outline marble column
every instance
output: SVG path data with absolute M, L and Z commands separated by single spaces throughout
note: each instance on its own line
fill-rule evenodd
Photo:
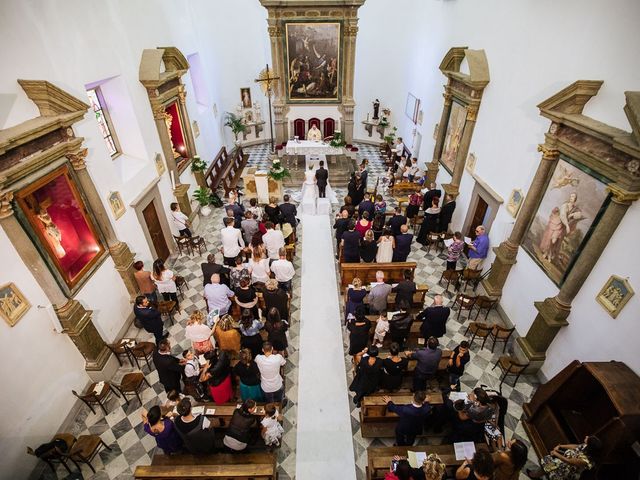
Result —
M 5 192 L 0 197 L 0 224 L 25 265 L 32 273 L 35 280 L 42 289 L 50 302 L 64 329 L 85 359 L 87 371 L 99 371 L 104 368 L 111 354 L 92 321 L 92 311 L 86 309 L 76 300 L 67 298 L 62 290 L 37 249 L 14 215 L 11 202 L 13 197 L 12 192 Z
M 473 105 L 471 104 L 467 106 L 466 120 L 462 136 L 456 154 L 456 158 L 451 182 L 443 187 L 446 193 L 454 199 L 456 198 L 459 193 L 459 188 L 472 138 L 476 122 L 479 105 Z
M 633 200 L 638 198 L 638 194 L 631 194 L 612 184 L 608 188 L 612 194 L 611 201 L 588 240 L 578 259 L 555 297 L 545 299 L 543 302 L 534 302 L 538 313 L 525 337 L 518 338 L 516 346 L 516 356 L 525 358 L 530 365 L 529 371 L 533 372 L 538 371 L 546 359 L 546 352 L 560 329 L 568 324 L 567 319 L 571 310 L 571 303 L 588 277 L 608 243 L 612 234 L 617 228 Z
M 186 146 L 189 157 L 192 158 L 197 155 L 196 144 L 193 135 L 191 123 L 186 104 L 186 95 L 187 93 L 184 85 L 180 84 L 178 87 L 178 102 L 177 106 L 179 110 L 182 123 L 181 125 Z
M 483 286 L 489 296 L 496 297 L 501 296 L 503 288 L 512 267 L 516 262 L 516 257 L 520 246 L 527 231 L 529 225 L 538 208 L 539 200 L 544 194 L 548 180 L 552 174 L 559 158 L 560 151 L 549 145 L 540 145 L 537 150 L 542 152 L 542 158 L 510 235 L 508 239 L 493 249 L 496 255 L 491 267 L 489 276 L 483 281 Z
M 165 119 L 165 111 L 164 106 L 160 105 L 153 109 L 154 120 L 156 124 L 163 153 L 167 166 L 168 171 L 173 173 L 176 182 L 179 182 L 179 175 L 177 170 L 177 166 L 173 152 L 173 148 Z
M 357 17 L 352 19 L 347 20 L 344 29 L 344 46 L 343 55 L 344 61 L 342 67 L 343 71 L 342 94 L 342 102 L 338 109 L 342 115 L 342 122 L 341 129 L 345 140 L 348 144 L 353 142 L 354 116 L 355 102 L 353 96 L 353 92 L 355 64 L 356 37 L 358 32 Z
M 190 185 L 188 184 L 180 184 L 174 187 L 173 192 L 182 212 L 186 215 L 191 218 L 192 210 L 188 194 L 188 192 Z
M 439 160 L 441 156 L 445 137 L 448 119 L 451 111 L 452 103 L 452 95 L 447 86 L 444 95 L 444 104 L 439 125 L 438 126 L 436 141 L 434 148 L 433 158 L 431 162 L 427 164 L 427 183 L 430 184 L 435 182 L 439 168 Z
M 138 287 L 134 275 L 134 256 L 125 242 L 119 241 L 104 205 L 86 167 L 85 159 L 87 155 L 87 149 L 85 148 L 78 151 L 66 155 L 70 161 L 97 222 L 106 239 L 107 245 L 117 270 L 123 281 L 132 300 L 138 295 Z

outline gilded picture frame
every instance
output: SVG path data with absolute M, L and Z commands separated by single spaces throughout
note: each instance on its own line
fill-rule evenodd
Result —
M 439 161 L 448 173 L 452 175 L 455 168 L 456 159 L 463 133 L 466 125 L 467 105 L 454 99 L 452 103 L 446 126 L 444 141 Z
M 16 325 L 19 320 L 24 316 L 31 306 L 30 304 L 22 293 L 14 283 L 8 283 L 0 286 L 0 314 L 5 321 L 12 327 Z
M 284 48 L 284 60 L 286 67 L 286 78 L 284 84 L 287 102 L 291 104 L 300 103 L 320 103 L 329 104 L 342 102 L 342 23 L 338 21 L 294 21 L 285 23 Z
M 520 209 L 524 199 L 524 192 L 520 189 L 513 189 L 510 194 L 506 206 L 506 208 L 510 215 L 514 218 L 516 217 Z
M 110 193 L 108 199 L 109 205 L 111 209 L 115 219 L 118 220 L 124 214 L 126 209 L 120 193 L 116 191 Z
M 596 297 L 596 301 L 603 307 L 612 318 L 616 318 L 620 312 L 635 293 L 627 279 L 615 275 L 611 275 Z

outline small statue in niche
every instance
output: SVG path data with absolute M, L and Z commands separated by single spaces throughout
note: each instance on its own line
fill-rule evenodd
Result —
M 62 235 L 56 224 L 54 223 L 46 210 L 39 210 L 37 214 L 38 219 L 42 222 L 44 230 L 47 235 L 50 244 L 59 259 L 67 255 L 61 243 Z
M 373 120 L 377 120 L 379 117 L 379 113 L 380 103 L 379 99 L 376 99 L 373 103 Z
M 244 123 L 247 124 L 252 123 L 253 119 L 253 112 L 250 110 L 246 110 L 245 113 L 244 119 Z
M 261 108 L 259 104 L 255 102 L 253 104 L 253 108 L 255 112 L 255 122 L 260 122 L 261 120 Z

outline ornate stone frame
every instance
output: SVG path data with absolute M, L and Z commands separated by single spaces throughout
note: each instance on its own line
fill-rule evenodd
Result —
M 569 157 L 610 181 L 607 187 L 611 195 L 611 201 L 592 231 L 578 259 L 564 280 L 557 295 L 534 303 L 538 313 L 526 336 L 519 338 L 516 347 L 516 354 L 524 361 L 531 364 L 531 370 L 535 371 L 545 362 L 546 351 L 560 329 L 568 324 L 567 319 L 571 311 L 571 303 L 588 277 L 631 203 L 640 197 L 640 92 L 625 92 L 626 102 L 624 109 L 632 129 L 631 133 L 604 124 L 582 114 L 585 104 L 598 93 L 603 81 L 578 80 L 552 97 L 539 104 L 540 114 L 551 121 L 544 143 L 539 146 L 542 158 L 509 238 L 494 250 L 496 255 L 490 274 L 482 284 L 488 294 L 494 296 L 500 295 L 511 268 L 515 264 L 519 247 L 537 210 L 541 197 L 561 155 Z
M 466 108 L 466 118 L 460 143 L 456 154 L 456 158 L 451 183 L 443 185 L 445 192 L 453 198 L 457 197 L 461 180 L 471 141 L 484 89 L 490 80 L 488 64 L 484 50 L 471 50 L 466 47 L 454 47 L 449 50 L 443 59 L 439 67 L 441 71 L 448 79 L 444 94 L 444 104 L 438 128 L 432 161 L 427 166 L 428 183 L 435 182 L 441 162 L 446 134 L 453 101 L 462 105 Z M 470 74 L 460 73 L 460 67 L 466 57 Z
M 355 103 L 353 95 L 356 37 L 358 30 L 358 22 L 357 11 L 367 0 L 289 0 L 285 2 L 281 0 L 259 0 L 268 12 L 268 28 L 271 44 L 271 52 L 274 73 L 281 78 L 275 84 L 275 97 L 273 102 L 275 143 L 285 143 L 289 137 L 287 114 L 292 106 L 306 105 L 299 102 L 292 104 L 287 103 L 286 87 L 286 71 L 284 45 L 285 23 L 294 21 L 298 22 L 323 21 L 342 23 L 341 79 L 342 95 L 337 105 L 342 117 L 340 121 L 343 135 L 348 144 L 353 140 L 354 111 Z M 336 101 L 330 104 L 336 105 Z
M 26 266 L 34 273 L 34 277 L 49 299 L 64 329 L 84 357 L 87 371 L 102 371 L 111 354 L 91 320 L 92 312 L 86 309 L 73 297 L 89 275 L 71 289 L 59 283 L 14 213 L 13 192 L 31 183 L 64 163 L 68 163 L 102 238 L 131 297 L 137 295 L 137 285 L 133 276 L 133 255 L 126 244 L 118 240 L 105 207 L 87 170 L 85 161 L 88 151 L 83 145 L 83 138 L 75 136 L 72 126 L 83 118 L 90 106 L 50 83 L 42 80 L 17 80 L 26 94 L 38 107 L 40 116 L 26 121 L 13 127 L 0 131 L 0 224 Z
M 170 175 L 175 179 L 174 193 L 180 204 L 183 212 L 189 216 L 192 212 L 187 192 L 190 185 L 180 183 L 179 177 L 189 166 L 193 157 L 197 155 L 196 147 L 186 104 L 186 90 L 181 77 L 190 69 L 188 62 L 182 53 L 175 47 L 159 47 L 155 49 L 145 49 L 142 54 L 139 70 L 139 80 L 146 89 L 161 143 L 162 149 Z M 178 167 L 174 159 L 172 143 L 167 131 L 164 115 L 165 109 L 175 102 L 178 111 L 187 148 L 191 158 Z

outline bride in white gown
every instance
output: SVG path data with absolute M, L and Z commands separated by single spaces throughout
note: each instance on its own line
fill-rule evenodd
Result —
M 317 181 L 315 176 L 317 168 L 316 163 L 310 162 L 307 169 L 304 174 L 305 178 L 300 192 L 293 195 L 295 200 L 301 204 L 302 213 L 311 214 L 316 214 L 316 205 L 318 197 L 318 192 Z M 338 204 L 337 197 L 328 182 L 325 190 L 326 198 L 332 203 Z M 312 204 L 314 208 L 310 208 Z

